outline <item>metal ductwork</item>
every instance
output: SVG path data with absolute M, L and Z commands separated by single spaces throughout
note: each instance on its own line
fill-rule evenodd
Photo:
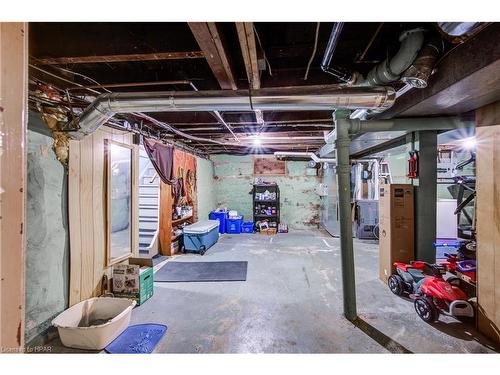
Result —
M 322 158 L 318 157 L 315 153 L 309 152 L 274 152 L 274 156 L 278 159 L 286 157 L 302 157 L 309 158 L 315 162 L 316 163 L 335 163 L 337 159 L 333 158 Z
M 442 51 L 443 45 L 442 41 L 435 39 L 427 42 L 421 50 L 416 58 L 408 69 L 403 74 L 401 81 L 410 86 L 416 88 L 423 88 L 427 87 L 429 78 L 433 71 L 436 62 L 439 56 Z
M 358 73 L 354 72 L 332 65 L 333 55 L 338 42 L 343 25 L 343 23 L 334 23 L 321 65 L 322 70 L 333 75 L 340 80 L 350 85 L 361 86 L 383 86 L 399 80 L 403 74 L 403 82 L 412 87 L 422 88 L 426 86 L 428 80 L 441 49 L 439 43 L 435 42 L 428 42 L 422 50 L 425 30 L 421 28 L 414 29 L 403 32 L 399 38 L 401 45 L 396 55 L 388 59 L 377 65 L 368 73 L 366 78 L 361 77 Z
M 401 76 L 411 65 L 415 59 L 423 44 L 425 30 L 421 28 L 416 28 L 418 29 L 409 30 L 401 34 L 400 39 L 401 45 L 399 50 L 393 58 L 387 59 L 376 66 L 368 73 L 365 80 L 356 84 L 362 86 L 375 86 L 384 85 L 398 80 Z
M 344 24 L 343 22 L 336 22 L 333 26 L 330 36 L 321 65 L 321 69 L 325 72 L 330 74 L 334 76 L 341 81 L 349 84 L 353 84 L 356 79 L 356 74 L 345 69 L 337 66 L 332 66 L 332 61 L 334 53 L 336 47 Z
M 144 112 L 220 111 L 252 111 L 256 110 L 273 111 L 333 110 L 338 108 L 347 109 L 365 108 L 369 109 L 382 108 L 390 108 L 395 100 L 395 90 L 389 87 L 362 88 L 335 86 L 313 86 L 297 88 L 262 89 L 249 92 L 245 90 L 229 91 L 167 92 L 114 93 L 102 94 L 88 107 L 81 114 L 70 127 L 78 130 L 69 133 L 73 139 L 81 139 L 86 135 L 91 134 L 116 114 Z

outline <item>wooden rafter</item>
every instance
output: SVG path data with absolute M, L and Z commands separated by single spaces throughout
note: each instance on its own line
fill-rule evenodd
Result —
M 254 30 L 252 22 L 236 22 L 236 27 L 240 45 L 249 84 L 252 89 L 260 89 L 260 78 L 257 59 L 257 53 Z
M 214 75 L 222 89 L 229 89 L 236 90 L 237 88 L 236 82 L 230 60 L 226 52 L 221 34 L 214 22 L 188 22 L 189 26 L 203 53 Z
M 78 64 L 91 63 L 108 63 L 125 62 L 148 61 L 173 60 L 202 58 L 205 57 L 203 51 L 187 51 L 183 52 L 161 52 L 155 53 L 133 54 L 109 55 L 82 56 L 72 57 L 61 57 L 53 58 L 49 57 L 45 58 L 37 58 L 36 60 L 38 64 L 53 65 Z

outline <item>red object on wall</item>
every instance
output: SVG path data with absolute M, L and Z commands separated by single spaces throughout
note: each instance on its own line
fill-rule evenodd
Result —
M 409 170 L 407 177 L 411 179 L 415 179 L 418 178 L 418 151 L 410 151 L 409 154 L 410 156 L 408 160 Z

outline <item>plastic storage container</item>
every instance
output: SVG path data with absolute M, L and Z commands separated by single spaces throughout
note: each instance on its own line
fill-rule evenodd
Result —
M 131 312 L 137 301 L 122 298 L 100 297 L 96 297 L 88 299 L 77 304 L 64 311 L 55 318 L 52 323 L 58 330 L 61 341 L 64 346 L 81 349 L 96 350 L 102 350 L 125 330 L 128 326 L 130 322 Z
M 205 251 L 215 244 L 218 240 L 219 235 L 218 231 L 219 225 L 219 220 L 204 220 L 184 227 L 183 232 L 183 247 L 182 251 L 191 251 L 198 252 L 202 255 L 204 255 Z
M 254 231 L 254 223 L 252 222 L 243 222 L 241 230 L 242 233 L 253 233 Z
M 209 219 L 212 220 L 219 220 L 220 225 L 219 226 L 219 233 L 223 234 L 226 230 L 226 219 L 228 216 L 228 212 L 226 211 L 211 211 L 209 214 Z
M 234 218 L 229 218 L 229 216 L 226 220 L 226 233 L 231 234 L 240 234 L 243 221 L 243 216 L 241 216 Z

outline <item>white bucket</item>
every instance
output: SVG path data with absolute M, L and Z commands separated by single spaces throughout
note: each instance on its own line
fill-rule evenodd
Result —
M 130 322 L 131 312 L 137 301 L 122 298 L 102 297 L 103 298 L 96 297 L 88 299 L 77 304 L 64 311 L 53 320 L 52 324 L 57 327 L 61 341 L 65 346 L 79 349 L 100 350 L 104 348 L 127 328 Z

